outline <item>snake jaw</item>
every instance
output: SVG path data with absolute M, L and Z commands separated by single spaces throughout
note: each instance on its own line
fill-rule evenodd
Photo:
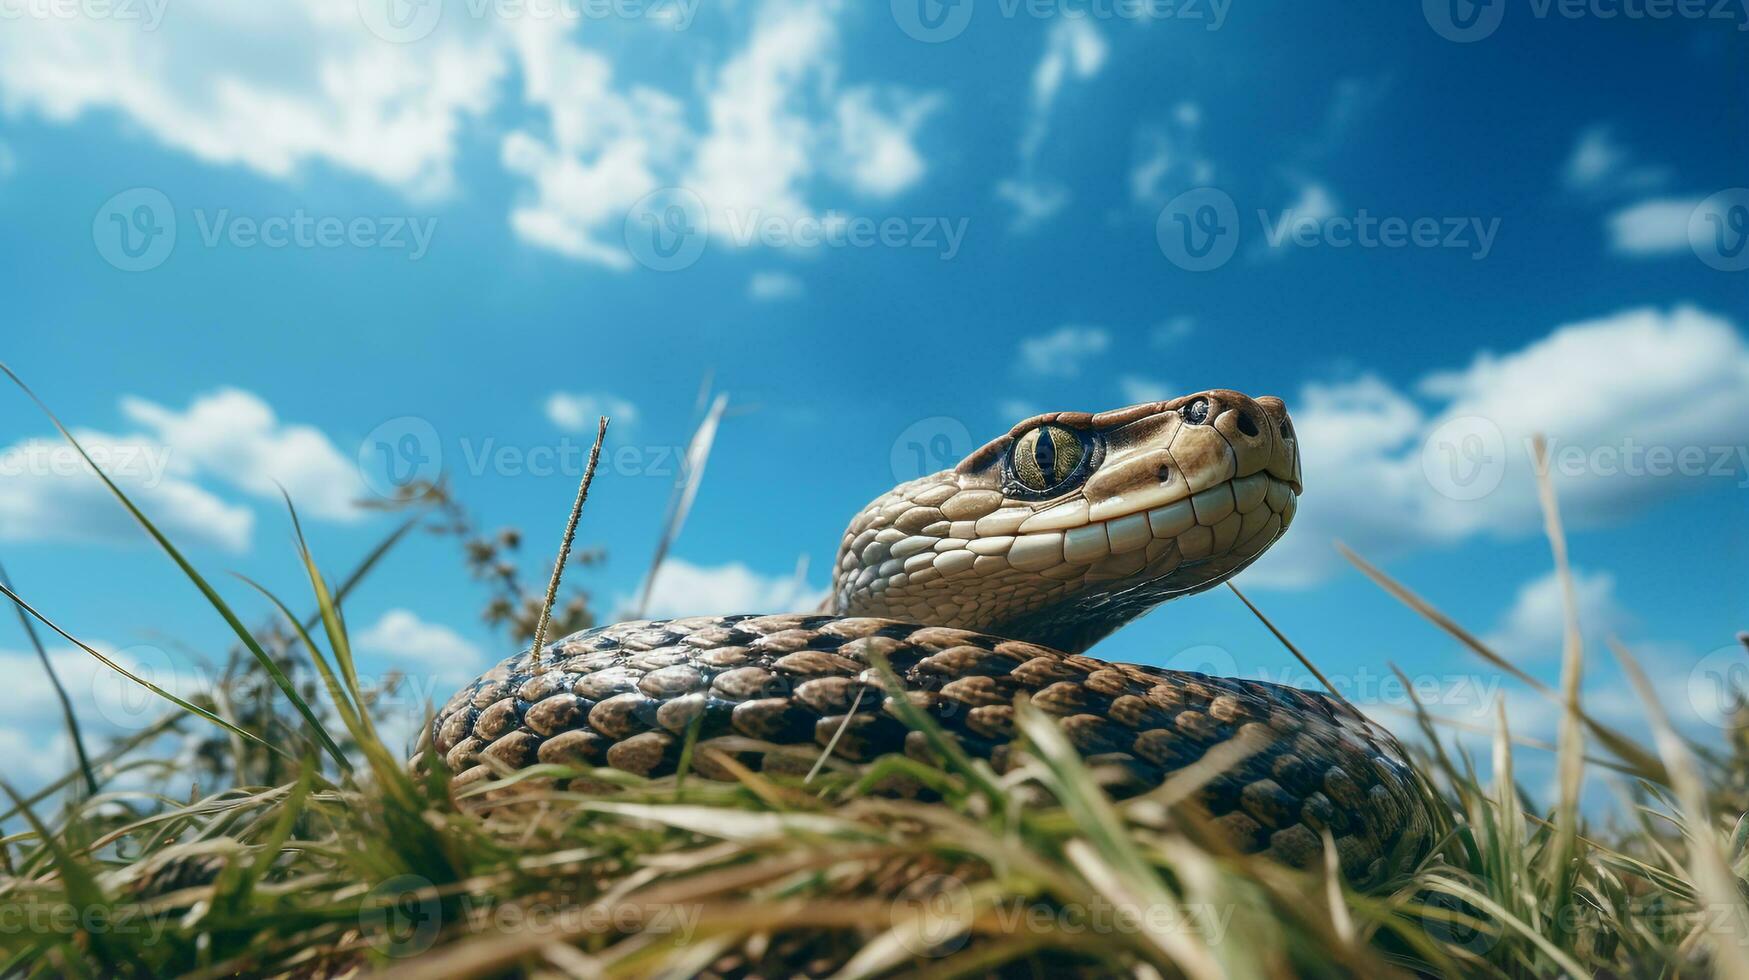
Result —
M 1283 402 L 1221 389 L 1102 413 L 1053 413 L 1027 419 L 950 470 L 900 486 L 872 503 L 852 521 L 838 555 L 833 604 L 839 614 L 878 616 L 980 630 L 1078 651 L 1161 602 L 1214 586 L 1256 560 L 1292 521 L 1301 485 L 1297 443 Z M 1089 433 L 1102 457 L 1081 482 L 1046 500 L 1004 493 L 1008 454 L 1027 433 L 1046 424 Z

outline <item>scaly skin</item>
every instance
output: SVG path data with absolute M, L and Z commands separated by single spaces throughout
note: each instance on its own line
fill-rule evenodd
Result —
M 1213 587 L 1250 563 L 1291 523 L 1300 486 L 1297 442 L 1282 402 L 1221 390 L 1094 415 L 1061 412 L 1027 420 L 951 469 L 895 488 L 866 507 L 845 532 L 828 609 L 820 613 L 629 622 L 583 632 L 507 660 L 450 699 L 433 722 L 434 753 L 462 784 L 537 762 L 612 767 L 652 777 L 673 773 L 688 726 L 700 724 L 694 770 L 710 778 L 729 778 L 709 748 L 766 771 L 805 772 L 837 735 L 831 765 L 859 765 L 893 751 L 931 762 L 922 738 L 896 720 L 892 699 L 902 695 L 926 710 L 967 752 L 1010 767 L 1014 699 L 1021 694 L 1059 723 L 1117 796 L 1146 791 L 1223 744 L 1241 739 L 1250 753 L 1229 764 L 1200 791 L 1199 803 L 1238 847 L 1302 867 L 1320 858 L 1322 832 L 1332 834 L 1345 875 L 1360 882 L 1401 869 L 1424 854 L 1433 824 L 1426 800 L 1392 737 L 1339 700 L 1278 685 L 1100 661 L 1080 651 L 1163 600 Z M 873 668 L 875 655 L 887 659 L 904 690 L 885 690 Z

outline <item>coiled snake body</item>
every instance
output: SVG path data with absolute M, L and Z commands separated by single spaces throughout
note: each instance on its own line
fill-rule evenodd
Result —
M 697 744 L 769 771 L 806 772 L 830 745 L 833 764 L 859 764 L 894 751 L 928 759 L 924 738 L 895 718 L 892 699 L 902 695 L 928 712 L 966 751 L 1008 767 L 1017 695 L 1049 714 L 1119 795 L 1146 791 L 1229 740 L 1244 739 L 1248 752 L 1204 784 L 1197 801 L 1238 846 L 1300 867 L 1321 859 L 1326 831 L 1349 878 L 1371 879 L 1421 857 L 1431 833 L 1428 805 L 1392 736 L 1337 699 L 1274 684 L 1096 660 L 1081 653 L 1092 643 L 1164 600 L 1216 586 L 1258 557 L 1292 521 L 1301 484 L 1297 439 L 1281 401 L 1216 390 L 1098 414 L 1054 413 L 1025 420 L 951 469 L 898 486 L 866 506 L 845 531 L 827 612 L 621 623 L 580 633 L 508 659 L 452 697 L 432 723 L 434 753 L 461 783 L 538 762 L 612 767 L 654 777 L 674 773 L 689 727 L 698 725 Z M 713 752 L 694 751 L 691 765 L 702 776 L 729 778 Z M 883 658 L 906 690 L 884 690 L 872 664 Z

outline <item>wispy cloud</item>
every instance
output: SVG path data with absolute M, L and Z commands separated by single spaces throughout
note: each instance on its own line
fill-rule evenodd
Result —
M 560 429 L 573 432 L 594 431 L 600 416 L 608 416 L 619 428 L 636 421 L 638 414 L 635 405 L 625 399 L 605 393 L 561 392 L 549 394 L 544 407 L 547 419 Z
M 1620 254 L 1637 257 L 1668 254 L 1687 250 L 1689 246 L 1689 226 L 1691 217 L 1703 201 L 1698 198 L 1658 198 L 1644 201 L 1622 208 L 1609 216 L 1606 223 L 1612 250 Z
M 749 297 L 755 300 L 769 302 L 797 298 L 805 292 L 805 286 L 802 280 L 793 274 L 782 272 L 760 272 L 754 274 L 749 281 L 748 292 Z
M 1579 132 L 1562 170 L 1562 183 L 1568 191 L 1595 200 L 1658 190 L 1667 185 L 1673 174 L 1669 167 L 1640 162 L 1633 151 L 1619 141 L 1612 126 L 1598 122 Z
M 1110 345 L 1111 340 L 1109 332 L 1099 327 L 1069 324 L 1042 335 L 1022 340 L 1019 346 L 1019 368 L 1022 372 L 1039 376 L 1070 377 L 1078 375 L 1087 360 L 1104 352 Z
M 737 561 L 715 566 L 698 565 L 671 556 L 663 564 L 654 581 L 646 614 L 651 617 L 796 612 L 813 611 L 827 595 L 825 589 L 811 586 L 798 574 L 764 575 Z M 629 606 L 629 597 L 623 597 L 622 606 Z
M 1015 228 L 1023 231 L 1051 217 L 1067 204 L 1070 193 L 1059 183 L 1037 175 L 1037 157 L 1051 130 L 1053 109 L 1067 81 L 1084 81 L 1096 75 L 1105 64 L 1109 49 L 1104 37 L 1089 17 L 1055 19 L 1047 34 L 1045 51 L 1031 75 L 1029 108 L 1018 147 L 1019 175 L 998 181 L 996 195 L 1016 209 Z

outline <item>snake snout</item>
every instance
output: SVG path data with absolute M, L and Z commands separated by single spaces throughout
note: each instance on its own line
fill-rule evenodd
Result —
M 1288 483 L 1296 495 L 1302 493 L 1302 475 L 1297 437 L 1292 420 L 1283 401 L 1276 396 L 1264 396 L 1257 399 L 1255 403 L 1268 419 L 1268 428 L 1272 430 L 1273 444 L 1270 461 L 1266 469 L 1271 475 Z
M 1275 414 L 1261 402 L 1239 392 L 1230 390 L 1213 390 L 1192 402 L 1188 410 L 1199 416 L 1206 411 L 1206 423 L 1212 425 L 1231 447 L 1234 458 L 1234 475 L 1241 478 L 1266 471 L 1291 482 L 1295 477 L 1291 471 L 1286 474 L 1274 473 L 1274 467 L 1281 449 L 1279 431 L 1281 426 Z M 1281 420 L 1286 418 L 1285 409 L 1279 399 L 1265 399 L 1278 407 Z M 1187 420 L 1195 421 L 1193 416 L 1187 414 Z

